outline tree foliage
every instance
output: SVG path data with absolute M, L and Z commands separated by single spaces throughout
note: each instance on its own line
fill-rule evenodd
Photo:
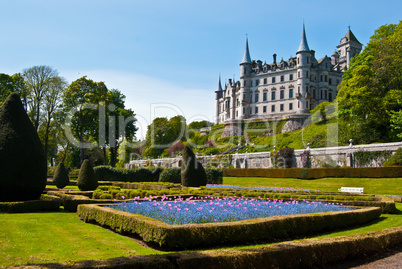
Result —
M 356 143 L 384 142 L 396 140 L 396 137 L 392 131 L 391 118 L 394 112 L 402 109 L 402 49 L 401 45 L 402 41 L 402 21 L 397 25 L 392 24 L 382 26 L 376 30 L 370 41 L 361 53 L 352 59 L 350 69 L 345 72 L 342 83 L 341 82 L 337 99 L 339 111 L 340 138 L 343 142 L 353 138 Z

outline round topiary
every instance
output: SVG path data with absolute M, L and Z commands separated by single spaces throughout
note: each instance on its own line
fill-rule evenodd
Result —
M 67 170 L 63 162 L 61 162 L 57 167 L 56 169 L 53 177 L 53 181 L 57 187 L 57 188 L 61 189 L 68 185 L 70 181 L 69 178 Z
M 0 180 L 0 201 L 19 201 L 34 200 L 39 198 L 46 186 L 47 180 L 46 165 L 46 156 L 42 144 L 34 127 L 23 107 L 19 95 L 15 93 L 11 93 L 0 108 L 0 169 L 1 173 Z
M 207 183 L 207 178 L 206 173 L 201 163 L 197 160 L 195 155 L 187 145 L 182 152 L 181 175 L 182 186 L 189 187 L 196 187 L 205 186 Z
M 92 166 L 89 160 L 85 159 L 81 166 L 77 182 L 78 188 L 82 191 L 86 191 L 95 190 L 98 186 L 98 182 L 96 177 Z

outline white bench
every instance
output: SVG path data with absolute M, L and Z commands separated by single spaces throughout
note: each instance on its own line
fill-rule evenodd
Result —
M 364 192 L 364 188 L 354 187 L 340 187 L 342 188 L 338 189 L 340 193 L 341 192 L 357 193 L 362 193 Z

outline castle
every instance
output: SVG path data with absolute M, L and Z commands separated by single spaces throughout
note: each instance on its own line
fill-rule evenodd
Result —
M 350 29 L 342 39 L 331 57 L 326 56 L 317 60 L 315 56 L 315 51 L 309 48 L 306 36 L 304 23 L 300 44 L 295 57 L 291 57 L 288 61 L 277 61 L 277 55 L 273 53 L 273 63 L 269 64 L 251 60 L 247 38 L 244 56 L 240 64 L 240 82 L 229 79 L 223 90 L 220 77 L 218 87 L 215 92 L 216 106 L 215 124 L 225 123 L 225 127 L 237 125 L 241 122 L 253 120 L 273 120 L 288 119 L 303 120 L 309 116 L 309 111 L 322 102 L 335 100 L 337 93 L 337 87 L 342 79 L 343 71 L 348 68 L 352 57 L 361 51 L 362 45 L 356 38 Z

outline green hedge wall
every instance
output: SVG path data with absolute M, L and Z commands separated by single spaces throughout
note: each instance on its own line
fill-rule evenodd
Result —
M 285 216 L 280 216 L 234 222 L 181 225 L 169 225 L 161 221 L 155 220 L 144 216 L 132 214 L 105 207 L 94 205 L 79 205 L 77 213 L 85 222 L 95 222 L 103 226 L 109 227 L 117 232 L 138 235 L 146 242 L 154 243 L 167 250 L 189 249 L 199 247 L 215 246 L 223 244 L 239 243 L 263 241 L 270 241 L 320 232 L 329 231 L 341 228 L 365 223 L 379 218 L 381 212 L 381 208 L 366 208 L 349 211 Z
M 134 182 L 153 182 L 158 181 L 159 173 L 153 173 L 153 169 L 141 168 L 128 170 L 124 169 L 113 168 L 109 166 L 98 166 L 93 169 L 98 180 L 99 181 L 111 181 Z
M 0 213 L 19 213 L 42 212 L 54 212 L 59 210 L 61 203 L 60 198 L 54 196 L 42 195 L 40 200 L 25 201 L 17 202 L 0 202 Z
M 290 178 L 311 179 L 315 179 L 329 177 L 366 178 L 394 178 L 401 177 L 402 173 L 402 167 L 376 167 L 360 168 L 342 167 L 340 168 L 297 168 L 275 169 L 254 168 L 246 169 L 235 168 L 231 169 L 223 169 L 223 176 L 230 177 L 256 177 L 279 178 Z

